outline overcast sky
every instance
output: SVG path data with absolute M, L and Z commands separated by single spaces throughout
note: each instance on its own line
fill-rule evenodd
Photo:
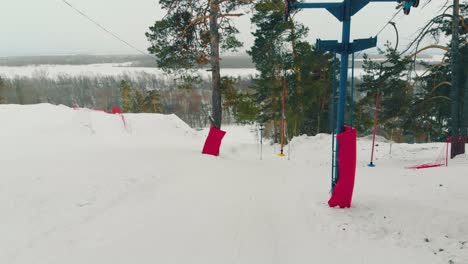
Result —
M 2 1 L 2 14 L 0 18 L 0 56 L 47 55 L 90 54 L 131 54 L 138 53 L 107 34 L 95 25 L 85 19 L 60 0 L 13 0 L 11 1 Z M 67 0 L 107 28 L 145 52 L 149 45 L 144 34 L 155 21 L 163 16 L 163 11 L 159 9 L 158 0 Z M 352 38 L 363 38 L 375 35 L 394 14 L 396 3 L 372 3 L 367 6 L 359 13 L 352 18 Z M 302 22 L 310 28 L 310 41 L 315 43 L 316 38 L 327 39 L 336 39 L 341 37 L 341 25 L 336 19 L 324 10 L 309 10 L 302 10 L 295 20 Z M 400 13 L 395 20 L 400 31 L 400 41 L 403 46 L 415 35 L 416 31 L 438 12 L 444 0 L 434 0 L 427 7 L 413 9 L 408 17 Z M 251 33 L 254 29 L 250 24 L 248 15 L 238 19 L 237 23 L 241 33 L 238 37 L 244 42 L 247 49 L 253 44 L 253 38 Z M 395 33 L 391 27 L 387 27 L 379 36 L 379 46 L 389 40 L 395 42 Z M 309 2 L 325 2 L 322 0 L 309 0 Z M 420 1 L 425 4 L 425 0 Z

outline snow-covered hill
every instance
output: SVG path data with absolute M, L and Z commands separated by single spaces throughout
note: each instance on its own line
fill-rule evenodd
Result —
M 407 166 L 433 161 L 443 148 L 443 144 L 394 144 L 389 155 L 390 142 L 378 142 L 376 168 L 367 167 L 371 142 L 363 138 L 358 143 L 358 166 L 353 207 L 345 210 L 328 208 L 330 177 L 331 137 L 327 135 L 294 138 L 289 149 L 290 159 L 277 157 L 278 146 L 264 144 L 263 161 L 259 159 L 258 139 L 252 127 L 224 127 L 227 132 L 219 158 L 200 154 L 207 131 L 194 131 L 174 115 L 140 114 L 125 114 L 125 127 L 120 116 L 94 111 L 42 104 L 30 106 L 0 105 L 0 164 L 1 170 L 0 193 L 0 264 L 70 264 L 221 263 L 288 263 L 408 264 L 423 263 L 468 263 L 468 161 L 466 155 L 451 161 L 449 166 L 423 170 L 406 170 Z

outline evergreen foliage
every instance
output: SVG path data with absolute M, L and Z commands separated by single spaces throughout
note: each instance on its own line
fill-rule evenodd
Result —
M 152 90 L 144 92 L 139 89 L 132 89 L 126 80 L 121 80 L 121 96 L 122 108 L 123 112 L 128 113 L 128 112 L 139 113 L 143 112 L 146 113 L 162 113 L 162 108 L 160 95 L 157 90 Z
M 442 37 L 448 37 L 452 35 L 451 17 L 448 13 L 450 6 L 429 21 L 426 26 L 422 28 L 419 34 L 404 52 L 411 50 L 416 52 L 409 56 L 392 49 L 388 43 L 385 51 L 380 52 L 386 56 L 384 63 L 375 62 L 366 57 L 363 66 L 365 73 L 359 91 L 365 94 L 363 99 L 359 101 L 355 109 L 356 123 L 359 131 L 369 133 L 373 123 L 373 115 L 376 93 L 381 90 L 381 109 L 379 113 L 379 130 L 383 136 L 391 137 L 399 141 L 422 142 L 435 140 L 444 142 L 450 133 L 451 107 L 453 103 L 451 97 L 451 64 L 452 54 L 449 48 L 442 61 L 431 63 L 418 61 L 416 51 L 422 49 L 421 45 L 428 36 L 438 43 Z M 459 86 L 466 89 L 458 89 L 457 99 L 462 107 L 459 114 L 463 123 L 468 124 L 468 79 L 468 63 L 461 63 L 460 72 Z M 461 16 L 459 25 L 460 61 L 464 62 L 468 61 L 468 29 L 466 25 L 468 8 L 466 4 L 461 6 Z M 426 70 L 421 74 L 415 70 L 417 65 L 422 65 Z M 452 47 L 450 42 L 447 47 Z
M 200 1 L 184 0 L 159 0 L 160 6 L 168 12 L 163 19 L 155 22 L 146 35 L 152 46 L 147 50 L 155 55 L 158 66 L 167 71 L 177 71 L 189 69 L 195 69 L 210 63 L 212 75 L 212 109 L 211 120 L 213 125 L 219 128 L 221 124 L 222 114 L 222 105 L 220 66 L 220 49 L 227 51 L 235 51 L 243 45 L 235 36 L 239 32 L 232 22 L 230 18 L 241 16 L 243 13 L 234 13 L 245 6 L 254 2 L 249 0 L 226 1 L 216 0 L 204 0 Z
M 386 60 L 383 62 L 374 62 L 365 55 L 364 58 L 363 68 L 365 73 L 363 77 L 362 82 L 358 89 L 360 92 L 365 94 L 364 98 L 356 104 L 355 111 L 356 120 L 355 125 L 361 133 L 369 134 L 372 128 L 375 109 L 375 101 L 378 92 L 380 96 L 379 126 L 389 131 L 393 129 L 404 129 L 403 133 L 407 132 L 417 119 L 415 116 L 411 116 L 411 109 L 413 94 L 413 89 L 407 81 L 407 76 L 410 65 L 410 59 L 403 57 L 387 43 L 385 51 L 378 51 L 385 56 Z
M 4 104 L 7 103 L 6 99 L 4 94 L 6 89 L 6 86 L 3 79 L 0 76 L 0 104 Z
M 121 93 L 122 111 L 125 113 L 131 112 L 132 111 L 131 94 L 131 89 L 128 83 L 124 80 L 122 80 L 121 83 Z
M 143 111 L 147 113 L 162 113 L 161 97 L 157 90 L 153 90 L 152 91 L 148 91 L 143 104 Z
M 331 88 L 330 76 L 331 72 L 331 55 L 319 52 L 311 45 L 303 40 L 309 29 L 293 20 L 284 21 L 284 1 L 278 0 L 265 0 L 256 2 L 255 13 L 251 21 L 256 26 L 256 30 L 253 34 L 255 38 L 254 46 L 248 52 L 260 74 L 254 79 L 251 87 L 255 93 L 239 96 L 237 103 L 238 109 L 236 113 L 240 120 L 250 122 L 269 123 L 272 128 L 270 132 L 275 139 L 279 141 L 280 122 L 282 115 L 282 98 L 284 83 L 285 81 L 287 89 L 286 110 L 287 133 L 289 138 L 302 134 L 312 135 L 327 131 L 329 95 Z

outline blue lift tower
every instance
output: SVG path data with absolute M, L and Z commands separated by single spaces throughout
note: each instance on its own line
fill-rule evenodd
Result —
M 316 47 L 321 50 L 341 54 L 340 76 L 339 87 L 338 107 L 336 129 L 336 134 L 342 133 L 344 129 L 346 104 L 349 55 L 359 51 L 375 47 L 377 43 L 377 37 L 373 37 L 364 39 L 357 39 L 350 43 L 351 17 L 360 11 L 364 7 L 371 2 L 396 2 L 401 5 L 405 14 L 409 14 L 411 7 L 417 7 L 419 4 L 419 0 L 345 0 L 342 2 L 333 2 L 329 3 L 321 2 L 319 3 L 299 2 L 295 0 L 286 0 L 286 19 L 289 15 L 289 12 L 295 9 L 320 9 L 324 8 L 340 21 L 342 22 L 342 40 L 340 44 L 337 40 L 317 40 Z M 339 177 L 337 168 L 332 176 L 332 191 Z M 336 157 L 333 165 L 336 169 L 338 166 Z M 337 145 L 336 156 L 338 155 L 339 147 Z

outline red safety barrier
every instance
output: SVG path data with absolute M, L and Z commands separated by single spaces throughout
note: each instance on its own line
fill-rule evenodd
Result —
M 448 137 L 446 141 L 445 148 L 446 149 L 441 149 L 441 151 L 435 162 L 429 163 L 425 163 L 423 164 L 406 167 L 406 169 L 414 169 L 412 170 L 421 169 L 432 168 L 444 166 L 448 166 L 449 154 L 449 147 L 452 141 L 452 137 Z
M 115 114 L 119 114 L 122 120 L 123 124 L 126 129 L 127 125 L 126 127 L 126 121 L 121 108 L 116 106 L 113 106 L 112 109 L 112 113 Z
M 92 110 L 97 111 L 98 111 L 110 114 L 119 114 L 123 123 L 123 124 L 126 129 L 126 121 L 121 108 L 116 106 L 113 106 L 111 112 L 108 111 L 102 108 L 95 108 Z M 78 110 L 82 109 L 80 107 L 75 105 L 73 108 L 74 110 Z
M 410 169 L 420 169 L 431 168 L 445 166 L 445 164 L 440 164 L 430 163 L 426 163 L 428 164 L 424 164 L 408 167 L 405 168 Z
M 352 197 L 353 193 L 356 170 L 357 150 L 356 152 L 357 138 L 357 132 L 355 128 L 345 126 L 345 131 L 337 135 L 337 140 L 339 145 L 338 162 L 338 169 L 339 177 L 333 192 L 332 196 L 328 202 L 330 207 L 334 207 L 338 206 L 341 208 L 347 208 L 351 207 Z
M 123 112 L 121 108 L 116 106 L 113 106 L 112 109 L 112 113 L 115 114 L 122 114 Z
M 219 156 L 219 153 L 222 140 L 226 133 L 226 132 L 219 129 L 215 127 L 211 127 L 203 148 L 202 153 L 215 156 Z

